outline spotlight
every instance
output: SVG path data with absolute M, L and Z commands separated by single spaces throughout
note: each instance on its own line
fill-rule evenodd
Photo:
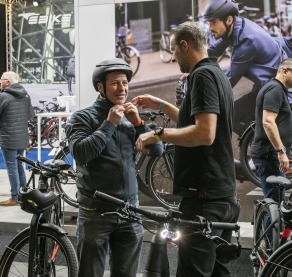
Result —
M 33 6 L 38 6 L 39 5 L 38 1 L 33 1 Z

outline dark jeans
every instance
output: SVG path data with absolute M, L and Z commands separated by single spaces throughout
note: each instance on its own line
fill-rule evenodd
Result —
M 142 247 L 144 229 L 139 223 L 130 223 L 124 220 L 119 219 L 116 215 L 111 215 L 103 216 L 96 210 L 91 210 L 80 207 L 77 223 L 77 253 L 79 261 L 79 277 L 103 277 L 104 273 L 106 256 L 108 252 L 108 246 L 110 249 L 110 257 L 111 277 L 135 277 L 138 267 L 141 247 Z
M 18 194 L 20 187 L 22 187 L 26 185 L 26 177 L 24 168 L 22 162 L 16 159 L 17 154 L 18 155 L 23 155 L 24 151 L 24 149 L 8 149 L 4 147 L 1 147 L 4 160 L 7 170 L 10 184 L 11 188 L 11 198 L 17 200 L 18 200 Z
M 262 159 L 252 158 L 252 160 L 256 168 L 258 174 L 261 180 L 261 182 L 263 193 L 265 198 L 272 198 L 274 201 L 279 202 L 278 189 L 277 191 L 276 184 L 270 184 L 266 182 L 267 177 L 272 176 L 270 175 L 281 176 L 285 176 L 285 174 L 281 172 L 280 173 L 279 167 L 280 165 L 278 160 Z M 282 197 L 284 197 L 284 191 Z
M 195 232 L 195 230 L 193 229 L 186 228 L 181 230 L 182 234 L 179 244 L 179 255 L 178 262 L 177 277 L 188 277 L 193 276 L 200 277 L 202 276 L 207 277 L 231 277 L 230 271 L 228 268 L 229 263 L 216 256 L 216 243 Z M 237 222 L 240 210 L 240 206 L 236 197 L 230 197 L 232 198 L 211 201 L 187 198 L 184 197 L 180 205 L 180 211 L 184 214 L 183 218 L 190 219 L 194 219 L 196 215 L 200 215 L 206 218 L 207 220 L 215 222 L 230 222 L 234 223 Z M 221 237 L 230 242 L 232 236 L 232 232 L 217 229 L 213 229 L 213 234 Z

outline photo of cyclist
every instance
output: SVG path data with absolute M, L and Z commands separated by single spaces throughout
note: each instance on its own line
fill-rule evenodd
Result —
M 221 56 L 227 47 L 232 47 L 232 52 L 230 66 L 225 72 L 233 88 L 243 76 L 253 83 L 252 90 L 235 101 L 235 118 L 233 131 L 237 134 L 241 134 L 244 130 L 254 118 L 255 105 L 257 93 L 271 78 L 275 77 L 281 61 L 291 56 L 291 48 L 289 52 L 289 39 L 276 39 L 256 23 L 248 19 L 239 16 L 238 4 L 232 0 L 213 0 L 208 3 L 204 12 L 204 17 L 209 23 L 209 30 L 212 35 L 213 39 L 208 48 L 208 55 L 217 57 Z

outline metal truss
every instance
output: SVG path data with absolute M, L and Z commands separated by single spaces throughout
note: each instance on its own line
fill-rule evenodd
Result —
M 65 29 L 72 30 L 72 26 L 56 28 L 48 19 L 46 23 L 37 25 L 39 27 L 37 31 L 25 32 L 23 27 L 28 18 L 20 17 L 17 27 L 14 21 L 12 26 L 12 15 L 16 6 L 13 6 L 16 4 L 18 9 L 23 10 L 23 14 L 27 13 L 30 1 L 16 0 L 0 0 L 0 3 L 6 4 L 6 18 L 7 50 L 7 69 L 17 72 L 23 80 L 27 82 L 40 83 L 54 82 L 56 79 L 60 82 L 68 82 L 68 78 L 66 75 L 66 70 L 60 66 L 60 64 L 64 65 L 73 54 L 74 49 L 63 43 L 59 38 L 55 37 L 55 32 Z M 57 16 L 53 12 L 56 12 L 64 16 L 65 13 L 62 9 L 61 0 L 47 0 L 43 9 L 44 15 L 37 14 L 34 18 L 39 21 L 43 18 L 53 18 Z M 23 56 L 23 48 L 29 49 L 34 58 L 30 63 L 25 60 Z M 41 49 L 32 43 L 33 38 L 39 35 L 42 36 L 44 40 Z M 38 74 L 35 74 L 32 70 L 30 66 L 33 60 L 38 62 Z M 54 53 L 54 48 L 50 45 L 56 45 L 61 51 L 62 55 L 58 55 Z

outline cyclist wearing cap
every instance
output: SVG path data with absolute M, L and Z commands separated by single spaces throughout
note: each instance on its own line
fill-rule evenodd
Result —
M 76 162 L 78 178 L 77 183 L 78 192 L 77 197 L 79 204 L 79 211 L 77 225 L 77 252 L 80 265 L 78 277 L 101 277 L 104 273 L 106 255 L 110 247 L 110 258 L 111 276 L 127 277 L 136 276 L 143 237 L 143 229 L 141 225 L 121 220 L 114 214 L 104 216 L 100 215 L 107 212 L 114 212 L 118 209 L 114 206 L 93 197 L 96 190 L 106 193 L 135 205 L 138 205 L 138 189 L 136 177 L 134 145 L 136 140 L 140 134 L 150 130 L 140 118 L 136 107 L 131 103 L 125 103 L 128 96 L 128 84 L 132 77 L 132 71 L 129 65 L 121 59 L 114 58 L 105 60 L 95 67 L 92 78 L 94 89 L 100 93 L 92 106 L 74 113 L 66 125 L 66 134 L 68 138 L 70 151 Z M 160 155 L 163 147 L 160 142 L 149 147 L 149 153 Z
M 257 93 L 262 86 L 267 83 L 270 79 L 276 75 L 280 62 L 292 54 L 287 52 L 287 44 L 284 43 L 284 39 L 275 40 L 270 34 L 257 24 L 249 19 L 239 17 L 238 4 L 232 0 L 211 0 L 207 6 L 204 13 L 204 17 L 209 23 L 209 29 L 214 39 L 208 49 L 209 56 L 219 56 L 223 54 L 224 50 L 229 46 L 233 48 L 230 67 L 227 69 L 226 74 L 233 88 L 243 76 L 253 82 L 253 86 L 252 91 L 235 102 L 235 119 L 234 130 L 238 135 L 243 131 L 240 122 L 248 124 L 252 120 L 254 120 L 255 101 Z

